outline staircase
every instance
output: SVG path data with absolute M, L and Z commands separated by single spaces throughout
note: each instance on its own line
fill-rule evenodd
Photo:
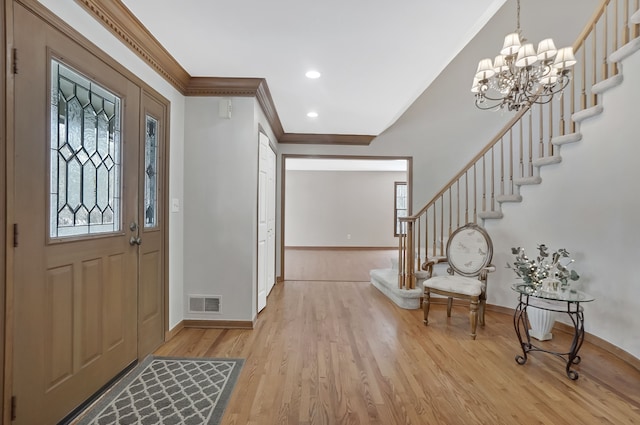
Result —
M 578 63 L 574 69 L 572 81 L 557 102 L 533 106 L 520 112 L 457 174 L 416 214 L 402 220 L 406 226 L 406 234 L 400 237 L 396 292 L 416 294 L 422 291 L 416 291 L 416 281 L 420 276 L 420 265 L 428 258 L 444 256 L 448 236 L 457 228 L 468 222 L 482 223 L 503 218 L 502 204 L 522 202 L 521 187 L 543 184 L 540 168 L 563 162 L 560 153 L 563 146 L 581 141 L 580 127 L 583 122 L 602 113 L 601 98 L 606 91 L 621 84 L 624 78 L 619 62 L 640 49 L 640 8 L 637 0 L 604 0 L 573 46 Z

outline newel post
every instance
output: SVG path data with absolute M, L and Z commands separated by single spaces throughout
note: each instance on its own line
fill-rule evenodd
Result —
M 399 272 L 398 281 L 400 289 L 414 289 L 416 280 L 415 275 L 415 263 L 416 259 L 415 252 L 415 245 L 414 224 L 416 221 L 416 217 L 409 216 L 398 218 L 402 224 L 402 230 L 399 236 L 399 247 L 398 270 Z

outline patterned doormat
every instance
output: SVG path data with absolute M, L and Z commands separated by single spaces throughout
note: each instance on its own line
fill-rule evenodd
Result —
M 149 356 L 118 382 L 100 399 L 83 414 L 76 424 L 81 425 L 150 425 L 155 424 L 170 425 L 215 425 L 219 424 L 244 362 L 242 359 L 196 359 L 159 357 Z

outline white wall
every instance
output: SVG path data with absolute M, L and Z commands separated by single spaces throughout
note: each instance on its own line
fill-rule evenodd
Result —
M 394 181 L 406 181 L 406 172 L 368 171 L 311 171 L 287 170 L 285 182 L 285 246 L 372 247 L 396 247 L 398 242 L 394 235 Z
M 183 198 L 184 164 L 184 134 L 185 98 L 119 40 L 116 38 L 74 1 L 46 0 L 38 1 L 62 19 L 122 65 L 170 101 L 170 178 L 168 202 L 176 198 L 180 203 Z M 170 213 L 169 222 L 169 328 L 172 328 L 182 320 L 183 316 L 183 248 L 184 244 L 183 235 L 183 212 Z
M 282 276 L 281 267 L 281 246 L 282 242 L 281 237 L 281 216 L 281 180 L 282 176 L 281 169 L 281 158 L 278 154 L 279 146 L 264 112 L 257 101 L 254 102 L 254 132 L 262 131 L 267 135 L 276 154 L 276 224 L 275 228 L 276 236 L 275 240 L 276 248 L 276 278 Z M 257 297 L 257 287 L 254 293 L 254 297 Z M 252 304 L 257 306 L 257 300 Z
M 184 264 L 185 319 L 252 320 L 255 315 L 255 302 L 257 257 L 258 135 L 255 119 L 255 98 L 233 98 L 233 111 L 231 119 L 218 118 L 218 97 L 191 97 L 186 100 L 185 163 L 189 165 L 185 169 L 185 235 Z M 188 313 L 186 297 L 190 294 L 221 296 L 221 315 Z
M 508 286 L 514 279 L 514 273 L 504 268 L 507 261 L 512 261 L 510 246 L 521 246 L 534 253 L 537 244 L 544 243 L 554 248 L 565 247 L 576 261 L 574 267 L 581 276 L 578 286 L 596 298 L 595 302 L 584 305 L 586 330 L 640 358 L 640 316 L 636 313 L 640 307 L 640 288 L 636 266 L 640 251 L 637 244 L 640 239 L 640 225 L 637 217 L 640 210 L 640 192 L 635 185 L 639 180 L 640 136 L 636 95 L 640 93 L 640 51 L 623 62 L 624 83 L 602 96 L 603 114 L 582 123 L 580 129 L 584 140 L 561 148 L 562 163 L 541 168 L 542 185 L 522 188 L 523 204 L 503 206 L 504 219 L 485 224 L 495 244 L 494 264 L 499 267 L 492 279 L 488 303 L 514 307 L 515 296 Z

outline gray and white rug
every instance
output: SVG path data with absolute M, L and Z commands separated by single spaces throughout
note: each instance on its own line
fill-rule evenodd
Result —
M 218 425 L 244 362 L 244 359 L 196 359 L 159 357 L 149 356 L 118 382 L 77 421 L 78 425 L 201 425 Z

